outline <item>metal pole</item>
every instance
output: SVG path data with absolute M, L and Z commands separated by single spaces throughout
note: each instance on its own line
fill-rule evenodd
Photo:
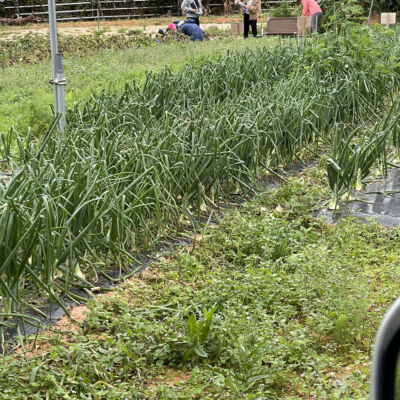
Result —
M 372 10 L 374 2 L 374 0 L 372 0 L 371 2 L 368 18 L 368 24 L 370 23 L 371 13 L 372 15 Z
M 54 112 L 57 117 L 60 113 L 59 126 L 60 130 L 63 130 L 65 125 L 65 91 L 66 79 L 64 75 L 64 71 L 62 59 L 62 55 L 58 51 L 56 16 L 55 0 L 48 0 L 48 12 L 49 18 L 50 40 L 51 49 L 52 71 L 52 80 L 49 82 L 53 85 L 54 107 Z

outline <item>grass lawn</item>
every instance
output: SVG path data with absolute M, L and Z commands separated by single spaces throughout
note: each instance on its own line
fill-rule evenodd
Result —
M 86 316 L 84 306 L 75 312 L 76 324 L 65 321 L 45 334 L 35 343 L 29 342 L 14 355 L 6 357 L 0 367 L 0 382 L 3 399 L 260 399 L 367 399 L 371 350 L 376 332 L 383 314 L 398 295 L 400 253 L 398 247 L 399 229 L 380 227 L 374 223 L 362 224 L 351 218 L 334 225 L 313 218 L 313 213 L 328 196 L 326 176 L 318 166 L 292 178 L 277 190 L 263 190 L 256 198 L 226 213 L 218 225 L 208 227 L 192 246 L 182 246 L 171 252 L 162 253 L 142 275 L 89 302 Z
M 117 51 L 107 50 L 88 57 L 66 56 L 64 62 L 68 84 L 66 88 L 66 96 L 67 106 L 71 107 L 75 103 L 88 98 L 104 89 L 122 89 L 125 83 L 137 79 L 142 80 L 145 75 L 146 71 L 157 71 L 167 66 L 173 69 L 178 69 L 189 63 L 199 64 L 207 59 L 224 54 L 228 51 L 243 51 L 247 48 L 273 45 L 279 41 L 275 38 L 264 38 L 260 40 L 236 40 L 232 38 L 227 38 L 200 43 L 170 43 Z M 34 65 L 16 65 L 2 70 L 0 76 L 0 132 L 6 132 L 13 126 L 23 135 L 30 126 L 34 133 L 41 133 L 48 125 L 52 115 L 50 105 L 53 101 L 52 89 L 48 81 L 51 77 L 51 62 L 46 60 Z

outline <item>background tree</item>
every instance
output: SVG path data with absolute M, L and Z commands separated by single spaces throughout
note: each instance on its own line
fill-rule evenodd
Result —
M 400 0 L 363 0 L 362 2 L 361 2 L 364 7 L 365 8 L 369 8 L 372 2 L 373 1 L 373 8 L 378 11 L 381 12 L 396 12 L 400 10 Z
M 223 3 L 224 8 L 224 12 L 227 14 L 232 12 L 236 7 L 234 3 L 234 0 L 225 0 Z

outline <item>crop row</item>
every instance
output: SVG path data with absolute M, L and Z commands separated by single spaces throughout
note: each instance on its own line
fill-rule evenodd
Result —
M 100 31 L 90 35 L 71 36 L 59 34 L 59 48 L 60 52 L 67 55 L 71 53 L 86 55 L 105 49 L 116 49 L 116 50 L 134 47 L 147 46 L 155 41 L 149 36 L 137 31 L 131 31 L 126 34 L 117 34 L 107 35 Z M 35 63 L 41 60 L 50 58 L 50 42 L 48 37 L 40 34 L 29 33 L 20 37 L 15 35 L 14 39 L 0 40 L 0 68 L 4 68 L 21 62 L 26 63 Z
M 353 136 L 361 148 L 379 149 L 366 154 L 374 161 L 390 150 L 393 128 L 397 122 L 395 113 L 391 111 L 382 123 L 379 118 L 392 103 L 391 95 L 399 89 L 398 67 L 392 58 L 400 57 L 400 47 L 394 34 L 355 27 L 353 33 L 347 32 L 346 41 L 327 35 L 316 38 L 306 44 L 283 40 L 278 46 L 225 56 L 197 67 L 189 66 L 176 74 L 168 70 L 147 76 L 143 86 L 133 83 L 120 93 L 104 92 L 69 111 L 67 130 L 63 133 L 57 132 L 55 122 L 38 144 L 31 135 L 19 140 L 19 159 L 16 166 L 10 155 L 10 142 L 3 136 L 1 150 L 4 159 L 15 172 L 10 182 L 0 186 L 0 266 L 1 324 L 7 324 L 6 318 L 34 305 L 44 293 L 59 302 L 59 292 L 77 298 L 70 291 L 72 283 L 91 288 L 85 277 L 90 273 L 105 274 L 104 267 L 115 261 L 122 266 L 132 259 L 132 250 L 145 247 L 167 232 L 179 228 L 183 218 L 195 223 L 205 206 L 217 204 L 233 192 L 250 190 L 260 175 L 296 158 L 301 160 L 306 152 L 317 155 L 328 145 L 345 141 L 347 135 L 365 125 L 385 138 L 378 143 L 373 134 Z M 344 175 L 330 173 L 333 190 Z M 337 164 L 335 158 L 338 153 L 332 152 L 327 165 Z M 359 170 L 357 166 L 345 188 L 352 184 Z M 357 149 L 356 144 L 348 143 L 351 149 Z M 372 167 L 373 161 L 363 172 Z

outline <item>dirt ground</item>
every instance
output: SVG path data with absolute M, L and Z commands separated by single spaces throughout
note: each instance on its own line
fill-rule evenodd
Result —
M 123 33 L 132 30 L 137 30 L 154 35 L 160 29 L 166 28 L 169 23 L 176 19 L 184 19 L 184 17 L 172 16 L 170 17 L 148 18 L 139 18 L 127 20 L 120 20 L 112 21 L 108 20 L 92 21 L 59 22 L 57 25 L 58 32 L 67 35 L 83 35 L 92 34 L 98 31 L 102 31 L 107 34 Z M 38 23 L 34 24 L 29 24 L 25 26 L 0 26 L 0 39 L 7 40 L 30 33 L 39 33 L 45 35 L 49 35 L 49 25 L 46 23 Z M 225 30 L 230 29 L 231 23 L 241 21 L 242 18 L 240 14 L 233 14 L 229 15 L 201 17 L 201 27 L 206 30 L 211 27 L 217 27 Z M 380 22 L 380 14 L 374 11 L 369 22 L 372 25 Z M 259 17 L 258 21 L 261 25 L 267 22 L 267 17 Z
M 122 33 L 132 30 L 139 30 L 146 33 L 153 34 L 160 29 L 166 28 L 168 24 L 180 17 L 173 17 L 165 18 L 138 19 L 110 21 L 95 21 L 59 22 L 57 25 L 58 32 L 67 35 L 77 35 L 92 34 L 98 31 L 102 31 L 107 34 Z M 5 40 L 30 33 L 37 33 L 49 35 L 49 25 L 46 23 L 37 23 L 20 27 L 12 26 L 6 26 L 0 27 L 0 39 Z M 233 15 L 231 16 L 207 17 L 201 18 L 201 28 L 206 29 L 215 26 L 221 29 L 230 29 L 230 23 L 241 20 L 241 15 Z

